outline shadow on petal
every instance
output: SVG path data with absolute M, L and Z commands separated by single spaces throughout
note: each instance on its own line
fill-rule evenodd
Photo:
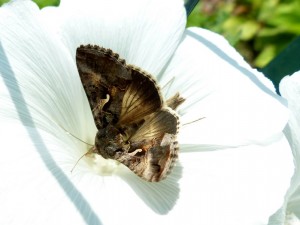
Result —
M 14 73 L 7 57 L 4 49 L 0 41 L 0 72 L 2 79 L 4 83 L 7 87 L 12 101 L 15 107 L 15 109 L 20 119 L 20 123 L 22 123 L 26 129 L 31 140 L 40 156 L 42 161 L 51 173 L 54 179 L 58 182 L 60 186 L 63 190 L 65 194 L 74 205 L 77 209 L 80 214 L 87 224 L 102 224 L 99 217 L 93 210 L 90 205 L 82 195 L 76 188 L 60 168 L 55 161 L 49 152 L 47 145 L 42 138 L 39 132 L 35 128 L 35 124 L 29 109 L 28 109 L 27 105 L 17 81 Z
M 172 172 L 168 175 L 166 179 L 158 182 L 148 182 L 137 176 L 124 166 L 124 169 L 118 171 L 118 174 L 123 180 L 129 184 L 129 185 L 142 200 L 148 206 L 155 212 L 162 215 L 167 214 L 175 205 L 179 197 L 180 189 L 179 185 L 179 181 L 182 175 L 182 167 L 178 161 L 176 165 L 173 169 Z

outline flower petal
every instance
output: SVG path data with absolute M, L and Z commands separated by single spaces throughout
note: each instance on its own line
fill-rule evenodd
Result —
M 95 130 L 95 125 L 85 121 L 93 121 L 87 100 L 80 81 L 74 59 L 66 48 L 55 35 L 47 31 L 47 28 L 41 23 L 40 12 L 37 6 L 30 1 L 15 1 L 0 8 L 0 73 L 4 83 L 1 83 L 2 100 L 6 99 L 5 103 L 7 107 L 1 113 L 7 117 L 18 118 L 22 121 L 27 121 L 25 125 L 32 126 L 37 126 L 50 132 L 56 133 L 58 129 L 64 129 L 69 131 L 79 137 L 83 138 L 91 134 L 82 133 L 87 130 L 94 134 Z M 27 123 L 31 120 L 31 124 Z
M 65 147 L 63 142 L 46 132 L 30 127 L 26 127 L 17 123 L 9 123 L 1 122 L 1 137 L 3 137 L 1 144 L 0 175 L 2 181 L 0 185 L 1 214 L 0 219 L 0 224 L 65 224 L 69 223 L 79 224 L 83 224 L 85 220 L 92 220 L 97 221 L 98 217 L 78 190 L 66 175 L 53 157 L 53 152 L 61 150 L 58 146 Z
M 60 33 L 64 42 L 74 57 L 77 46 L 84 44 L 95 44 L 106 48 L 110 48 L 117 53 L 129 63 L 139 67 L 154 75 L 158 74 L 167 62 L 177 46 L 181 38 L 185 27 L 186 19 L 185 11 L 181 0 L 167 0 L 163 1 L 155 0 L 135 0 L 123 1 L 121 0 L 107 1 L 88 0 L 82 4 L 82 1 L 62 1 L 62 5 L 56 12 L 59 19 L 56 30 Z M 48 9 L 43 10 L 46 18 L 52 24 L 53 12 L 53 7 L 51 13 L 47 12 Z
M 185 34 L 184 38 L 167 68 L 163 77 L 160 77 L 160 81 L 163 85 L 165 94 L 168 98 L 178 91 L 187 99 L 179 109 L 183 126 L 180 132 L 179 143 L 186 144 L 209 144 L 234 146 L 250 143 L 267 143 L 277 138 L 287 122 L 288 118 L 288 111 L 282 98 L 276 95 L 272 83 L 259 72 L 251 68 L 228 43 L 224 38 L 219 35 L 203 29 L 191 28 Z M 188 125 L 183 124 L 199 119 L 198 121 Z
M 300 105 L 299 101 L 300 97 L 300 71 L 291 76 L 287 76 L 282 79 L 280 83 L 280 92 L 284 98 L 286 98 L 288 102 L 288 106 L 291 112 L 291 116 L 287 126 L 285 129 L 285 133 L 293 151 L 295 167 L 295 172 L 292 180 L 291 185 L 286 197 L 286 206 L 282 207 L 285 209 L 287 213 L 293 213 L 300 221 L 300 206 L 299 208 L 300 202 L 300 139 L 299 135 L 300 129 Z
M 83 170 L 83 165 L 78 165 L 78 172 L 74 175 L 69 172 L 76 161 L 86 150 L 86 146 L 69 135 L 65 130 L 69 131 L 79 137 L 94 137 L 95 132 L 93 120 L 80 82 L 73 58 L 52 32 L 47 32 L 40 21 L 39 12 L 36 6 L 29 1 L 16 1 L 3 7 L 0 12 L 1 63 L 0 74 L 3 79 L 0 83 L 1 107 L 0 115 L 2 138 L 6 140 L 2 145 L 2 150 L 13 149 L 2 155 L 4 159 L 13 158 L 15 163 L 1 163 L 1 169 L 3 182 L 1 188 L 6 195 L 1 195 L 3 210 L 3 224 L 12 223 L 19 224 L 23 221 L 32 221 L 32 224 L 46 224 L 45 218 L 52 217 L 46 222 L 52 224 L 56 223 L 66 224 L 70 216 L 75 224 L 93 224 L 100 220 L 107 224 L 120 223 L 126 221 L 125 216 L 129 222 L 133 219 L 128 216 L 128 212 L 136 212 L 141 216 L 141 220 L 149 215 L 154 219 L 168 212 L 176 202 L 179 190 L 177 182 L 180 172 L 175 173 L 162 183 L 156 184 L 150 184 L 138 178 L 131 172 L 120 169 L 115 175 L 124 175 L 123 180 L 118 176 L 104 177 Z M 14 220 L 15 210 L 20 211 L 29 201 L 32 206 L 23 210 Z M 110 212 L 120 211 L 121 217 L 115 218 Z M 22 175 L 22 179 L 17 178 L 21 168 L 25 168 Z M 135 181 L 130 186 L 126 183 L 131 179 Z M 33 33 L 37 39 L 34 43 L 31 38 Z M 47 208 L 40 207 L 47 203 Z M 20 206 L 13 208 L 14 204 Z M 9 176 L 5 171 L 10 171 Z M 80 164 L 86 164 L 83 160 Z M 40 182 L 44 183 L 39 187 Z M 18 191 L 21 186 L 22 190 Z
M 72 173 L 66 169 L 66 163 L 73 162 L 67 153 L 75 147 L 71 140 L 62 136 L 58 137 L 39 129 L 24 126 L 10 121 L 9 123 L 1 122 L 1 129 L 0 134 L 3 139 L 1 143 L 0 174 L 2 181 L 0 185 L 1 214 L 0 219 L 0 224 L 25 224 L 26 220 L 31 224 L 102 224 L 139 224 L 147 217 L 147 221 L 143 224 L 152 224 L 163 218 L 162 214 L 167 214 L 177 201 L 179 188 L 175 190 L 173 186 L 177 179 L 172 180 L 172 176 L 160 183 L 149 183 L 134 175 L 121 169 L 116 173 L 122 173 L 123 177 L 114 176 L 102 177 L 96 174 L 83 172 L 79 169 Z M 159 224 L 164 224 L 165 219 Z M 18 212 L 18 217 L 14 215 Z
M 289 178 L 293 172 L 291 155 L 286 154 L 288 144 L 284 138 L 272 145 L 267 146 L 249 146 L 242 149 L 229 149 L 225 151 L 219 151 L 181 154 L 180 159 L 184 167 L 183 174 L 180 184 L 180 194 L 174 202 L 165 203 L 161 200 L 173 195 L 174 188 L 169 189 L 168 181 L 154 184 L 143 182 L 136 176 L 131 177 L 124 175 L 125 182 L 118 177 L 107 177 L 100 180 L 97 174 L 77 173 L 67 173 L 60 164 L 61 153 L 65 148 L 69 149 L 73 146 L 68 146 L 68 142 L 41 130 L 10 123 L 1 123 L 2 127 L 0 134 L 3 138 L 0 162 L 0 176 L 2 180 L 0 187 L 1 212 L 0 220 L 1 224 L 23 224 L 27 220 L 31 224 L 62 224 L 66 223 L 83 224 L 118 224 L 123 223 L 140 224 L 142 220 L 144 224 L 183 224 L 187 221 L 189 225 L 203 224 L 218 225 L 265 224 L 268 218 L 282 203 L 284 194 L 289 184 Z M 137 196 L 136 192 L 148 200 L 147 205 Z M 164 211 L 169 204 L 174 205 L 171 211 Z M 130 180 L 130 186 L 126 183 Z M 18 212 L 18 217 L 14 215 Z
M 77 173 L 70 173 L 68 169 L 78 154 L 69 154 L 74 151 L 83 152 L 85 146 L 78 144 L 64 129 L 71 130 L 81 138 L 80 134 L 90 137 L 95 133 L 89 108 L 77 74 L 74 57 L 51 31 L 40 22 L 39 12 L 34 4 L 27 1 L 16 1 L 0 9 L 0 73 L 4 83 L 0 82 L 0 94 L 5 106 L 0 112 L 2 145 L 2 154 L 0 160 L 0 173 L 2 180 L 0 187 L 1 214 L 0 224 L 22 224 L 26 221 L 31 224 L 141 224 L 184 224 L 188 221 L 190 225 L 202 223 L 209 224 L 243 224 L 266 221 L 267 215 L 280 206 L 291 172 L 291 157 L 285 152 L 289 145 L 280 135 L 274 145 L 258 146 L 222 151 L 182 154 L 181 159 L 184 174 L 179 188 L 177 181 L 181 173 L 181 167 L 176 167 L 177 171 L 161 183 L 149 184 L 121 169 L 116 171 L 116 176 L 101 177 L 97 174 L 84 172 L 79 164 Z M 227 212 L 228 209 L 239 212 L 249 199 L 249 206 L 238 215 Z M 261 198 L 269 206 L 260 211 L 253 207 L 261 204 Z M 247 219 L 251 210 L 258 213 L 258 217 Z M 256 192 L 245 196 L 253 187 Z M 155 60 L 150 57 L 150 66 Z M 227 208 L 227 201 L 232 204 Z M 253 165 L 254 171 L 248 169 Z M 14 120 L 5 121 L 8 117 Z M 158 65 L 154 70 L 160 70 Z M 20 122 L 14 119 L 20 117 Z M 36 39 L 32 40 L 33 33 Z M 261 194 L 267 194 L 268 198 Z
M 217 151 L 197 152 L 182 152 L 179 157 L 183 167 L 182 177 L 180 181 L 181 194 L 175 208 L 172 213 L 177 214 L 184 212 L 188 224 L 239 225 L 267 224 L 270 215 L 274 213 L 283 203 L 285 193 L 289 185 L 293 171 L 292 156 L 286 139 L 283 135 L 279 140 L 271 144 L 263 146 L 254 145 Z M 183 224 L 185 219 L 179 220 L 177 224 Z M 191 206 L 186 211 L 186 204 Z

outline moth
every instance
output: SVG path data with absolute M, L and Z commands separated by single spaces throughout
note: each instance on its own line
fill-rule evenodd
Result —
M 93 45 L 81 45 L 76 52 L 76 62 L 81 81 L 89 102 L 95 124 L 98 130 L 95 139 L 95 144 L 90 151 L 95 154 L 99 154 L 106 159 L 113 159 L 123 164 L 146 181 L 157 182 L 165 178 L 170 172 L 178 156 L 178 144 L 176 137 L 179 127 L 179 119 L 174 110 L 185 100 L 178 93 L 166 101 L 163 100 L 160 89 L 152 76 L 146 72 L 132 65 L 127 65 L 124 59 L 121 59 L 118 54 L 114 53 L 112 50 Z

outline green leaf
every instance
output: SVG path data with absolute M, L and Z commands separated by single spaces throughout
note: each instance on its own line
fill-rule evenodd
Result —
M 60 0 L 34 0 L 34 2 L 36 2 L 40 9 L 41 8 L 48 6 L 58 6 L 60 4 Z

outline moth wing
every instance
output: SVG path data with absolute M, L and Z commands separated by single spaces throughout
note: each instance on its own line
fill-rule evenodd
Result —
M 114 53 L 109 49 L 102 48 L 98 46 L 87 45 L 85 46 L 80 46 L 76 52 L 76 61 L 79 74 L 91 108 L 96 127 L 100 129 L 106 126 L 114 120 L 119 118 L 121 113 L 122 99 L 126 89 L 131 81 L 131 70 L 125 64 L 125 60 L 119 58 L 119 55 Z
M 129 139 L 132 150 L 130 153 L 126 153 L 125 156 L 116 159 L 125 165 L 140 177 L 147 181 L 156 182 L 164 179 L 171 170 L 177 158 L 178 150 L 176 136 L 178 129 L 178 118 L 175 112 L 169 108 L 164 108 L 151 114 L 144 118 L 145 122 L 141 126 Z
M 130 153 L 126 153 L 116 159 L 125 165 L 136 174 L 142 178 L 147 181 L 153 182 L 157 182 L 165 178 L 171 171 L 178 157 L 178 144 L 176 140 L 176 134 L 171 134 L 165 133 L 162 138 L 158 139 L 154 141 L 149 140 L 143 143 L 140 148 Z M 148 150 L 143 150 L 145 146 Z
M 146 143 L 150 143 L 150 147 L 145 153 L 143 160 L 143 168 L 133 171 L 147 181 L 159 181 L 163 179 L 168 175 L 172 168 L 178 156 L 178 150 L 176 138 L 176 135 L 178 131 L 179 119 L 175 112 L 169 108 L 164 108 L 146 117 L 144 123 L 130 139 L 130 141 L 135 142 L 143 141 Z
M 162 107 L 162 98 L 158 87 L 155 81 L 151 76 L 135 67 L 131 67 L 131 72 L 132 80 L 127 89 L 123 97 L 121 115 L 119 120 L 119 124 L 128 124 L 142 120 L 146 116 L 158 110 Z
M 130 141 L 133 142 L 137 142 L 143 140 L 151 140 L 159 138 L 162 138 L 166 133 L 176 135 L 178 131 L 179 123 L 179 119 L 177 115 L 174 111 L 169 108 L 164 108 L 144 118 L 145 121 L 139 129 L 130 137 Z
M 163 138 L 160 143 L 160 144 L 153 146 L 150 150 L 146 152 L 144 160 L 145 164 L 144 168 L 141 172 L 137 174 L 147 181 L 153 181 L 157 182 L 165 178 L 171 171 L 178 157 L 178 146 L 176 139 L 176 135 L 172 134 L 165 134 Z
M 101 128 L 101 111 L 105 103 L 109 101 L 110 106 L 117 118 L 119 124 L 126 124 L 133 123 L 142 119 L 146 116 L 154 112 L 162 107 L 162 100 L 159 88 L 156 84 L 155 80 L 148 74 L 135 67 L 126 65 L 124 60 L 110 50 L 96 46 L 86 45 L 88 46 L 80 46 L 76 52 L 76 60 L 78 71 L 92 111 L 97 128 Z

